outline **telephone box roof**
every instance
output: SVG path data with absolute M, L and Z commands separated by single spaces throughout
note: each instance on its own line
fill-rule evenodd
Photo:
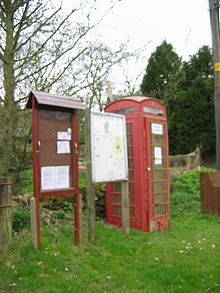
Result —
M 165 107 L 164 103 L 158 99 L 150 97 L 138 96 L 127 96 L 129 97 L 124 97 L 120 99 L 116 100 L 114 100 L 107 105 L 105 109 L 107 109 L 111 106 L 115 104 L 122 103 L 120 102 L 126 101 L 130 101 L 134 103 L 140 104 L 145 101 L 150 101 L 155 102 L 160 104 L 164 107 Z
M 35 97 L 39 105 L 45 105 L 63 108 L 76 109 L 84 110 L 86 108 L 85 107 L 82 101 L 81 102 L 78 98 L 74 98 L 69 96 L 63 96 L 55 94 L 48 93 L 39 91 L 31 91 L 29 97 L 28 102 L 27 100 L 26 108 L 32 108 L 32 98 Z

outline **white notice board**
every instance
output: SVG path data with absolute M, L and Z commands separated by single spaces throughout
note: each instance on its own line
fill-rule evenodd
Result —
M 108 113 L 97 113 L 93 112 L 91 115 L 91 145 L 92 167 L 92 176 L 93 182 L 106 182 L 128 180 L 128 163 L 127 150 L 126 127 L 125 116 L 123 115 Z

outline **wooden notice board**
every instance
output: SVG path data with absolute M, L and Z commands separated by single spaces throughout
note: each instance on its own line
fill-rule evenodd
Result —
M 76 244 L 81 243 L 81 202 L 78 185 L 78 125 L 77 110 L 82 110 L 86 108 L 79 99 L 67 96 L 63 96 L 37 91 L 32 91 L 27 102 L 26 107 L 32 109 L 32 127 L 33 133 L 32 137 L 33 155 L 34 199 L 31 202 L 32 206 L 31 210 L 32 220 L 32 235 L 34 239 L 33 243 L 36 248 L 40 248 L 40 205 L 39 200 L 46 197 L 57 196 L 74 195 L 74 231 Z
M 39 149 L 40 181 L 40 190 L 42 191 L 74 188 L 73 171 L 74 155 L 73 157 L 72 150 L 74 149 L 73 142 L 74 130 L 72 126 L 72 113 L 68 112 L 55 111 L 40 109 L 39 112 L 39 136 L 38 145 Z

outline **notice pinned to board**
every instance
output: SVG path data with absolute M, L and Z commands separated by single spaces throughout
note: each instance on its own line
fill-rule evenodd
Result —
M 69 166 L 44 166 L 46 167 L 41 167 L 41 190 L 51 190 L 68 188 L 70 187 L 69 178 Z
M 162 148 L 160 147 L 154 147 L 154 164 L 157 165 L 162 165 Z
M 71 131 L 70 130 L 72 129 L 68 129 L 67 132 L 63 131 L 58 131 L 57 134 L 57 139 L 60 140 L 69 140 L 70 142 L 71 138 Z
M 152 122 L 151 127 L 152 134 L 163 135 L 163 125 L 158 123 L 153 123 Z
M 70 142 L 68 141 L 57 141 L 57 154 L 69 154 L 70 152 Z

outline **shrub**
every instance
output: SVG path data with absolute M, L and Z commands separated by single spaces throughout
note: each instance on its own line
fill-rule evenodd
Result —
M 19 208 L 21 209 L 19 209 L 15 210 L 12 215 L 12 227 L 14 231 L 18 232 L 26 228 L 29 228 L 30 226 L 30 214 L 28 210 Z
M 185 173 L 184 173 L 178 177 L 176 181 L 172 184 L 171 203 L 171 207 L 173 206 L 176 211 L 189 211 L 198 210 L 200 207 L 200 173 L 203 172 L 210 172 L 215 171 L 212 169 L 203 168 L 199 170 L 195 170 Z
M 65 219 L 65 211 L 63 210 L 56 210 L 58 211 L 53 211 L 52 217 L 55 219 Z

